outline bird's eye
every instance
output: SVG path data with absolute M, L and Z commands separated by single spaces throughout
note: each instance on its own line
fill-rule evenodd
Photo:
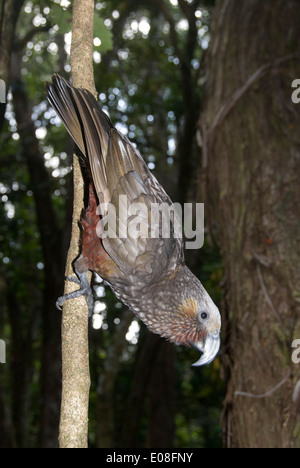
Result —
M 202 320 L 204 320 L 208 319 L 208 315 L 209 317 L 208 313 L 203 311 L 204 312 L 201 312 L 200 316 Z

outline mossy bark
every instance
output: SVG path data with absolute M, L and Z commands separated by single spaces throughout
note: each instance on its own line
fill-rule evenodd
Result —
M 291 362 L 291 347 L 293 339 L 299 338 L 300 312 L 299 301 L 300 289 L 300 211 L 299 207 L 300 191 L 299 177 L 300 171 L 300 106 L 291 101 L 293 79 L 300 78 L 300 9 L 297 0 L 238 1 L 219 1 L 216 6 L 210 45 L 207 57 L 207 102 L 201 125 L 204 141 L 204 170 L 207 176 L 207 197 L 210 208 L 210 218 L 216 229 L 222 253 L 225 271 L 223 333 L 223 368 L 228 387 L 224 410 L 224 439 L 227 447 L 299 447 L 299 399 L 295 397 L 294 389 L 300 378 L 300 367 Z

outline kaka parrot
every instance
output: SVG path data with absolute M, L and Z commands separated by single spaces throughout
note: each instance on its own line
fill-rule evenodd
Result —
M 122 224 L 120 213 L 133 203 L 138 203 L 150 209 L 151 204 L 164 203 L 171 207 L 172 202 L 160 184 L 148 168 L 140 154 L 127 138 L 117 131 L 106 114 L 102 111 L 92 94 L 85 89 L 75 87 L 58 75 L 54 75 L 51 83 L 47 83 L 48 99 L 67 129 L 79 150 L 79 156 L 87 169 L 89 188 L 89 200 L 81 221 L 82 231 L 81 256 L 73 263 L 78 279 L 72 279 L 81 286 L 79 290 L 57 300 L 60 307 L 65 300 L 86 294 L 90 310 L 93 306 L 92 293 L 85 274 L 89 270 L 98 273 L 108 284 L 116 296 L 127 306 L 145 323 L 149 330 L 176 344 L 196 347 L 203 354 L 195 364 L 199 366 L 210 363 L 219 351 L 221 320 L 219 311 L 207 292 L 199 281 L 185 264 L 182 239 L 175 237 L 172 219 L 168 219 L 170 231 L 169 237 L 162 236 L 162 226 L 157 227 L 158 236 L 141 236 L 131 235 Z M 116 208 L 115 230 L 111 235 L 104 235 L 98 220 L 105 218 L 110 203 Z M 125 229 L 126 237 L 120 235 L 120 228 Z

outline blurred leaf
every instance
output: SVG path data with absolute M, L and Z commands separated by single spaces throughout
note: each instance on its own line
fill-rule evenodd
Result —
M 100 41 L 101 39 L 101 44 L 97 49 L 99 48 L 101 53 L 103 53 L 107 52 L 113 48 L 113 36 L 111 31 L 105 26 L 104 21 L 99 15 L 95 15 L 94 20 L 94 37 L 99 37 Z
M 58 4 L 54 3 L 51 7 L 51 20 L 53 24 L 59 26 L 59 30 L 61 34 L 66 34 L 71 31 L 72 25 L 72 19 L 71 8 L 67 9 L 62 7 Z

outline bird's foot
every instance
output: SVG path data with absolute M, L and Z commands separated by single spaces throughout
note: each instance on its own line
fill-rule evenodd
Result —
M 83 296 L 85 296 L 88 307 L 89 317 L 91 317 L 93 313 L 94 307 L 94 298 L 92 290 L 88 280 L 86 272 L 80 273 L 75 267 L 75 272 L 78 277 L 66 277 L 67 280 L 75 283 L 79 285 L 81 288 L 73 292 L 67 294 L 58 298 L 56 302 L 56 307 L 61 310 L 63 305 L 65 301 Z

